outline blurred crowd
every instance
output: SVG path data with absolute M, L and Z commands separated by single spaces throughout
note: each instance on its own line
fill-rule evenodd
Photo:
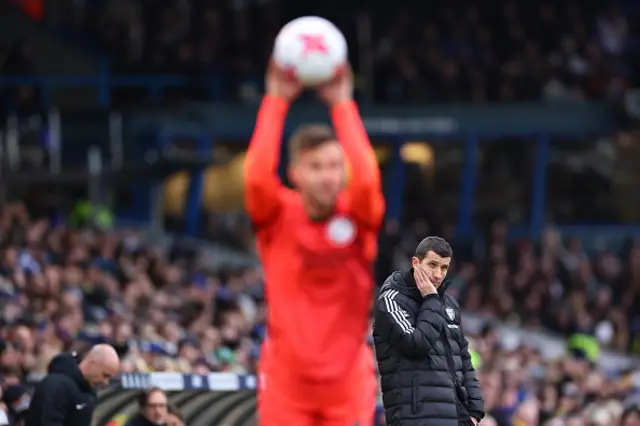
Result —
M 145 243 L 134 231 L 101 228 L 90 222 L 65 222 L 29 212 L 21 202 L 4 205 L 0 212 L 0 377 L 8 413 L 22 401 L 23 384 L 44 374 L 49 360 L 60 351 L 82 351 L 99 342 L 111 342 L 122 356 L 122 371 L 169 371 L 189 373 L 232 372 L 241 374 L 254 372 L 264 328 L 265 307 L 260 270 L 209 268 L 200 262 L 196 251 L 177 248 L 164 251 Z M 590 336 L 598 347 L 638 352 L 638 293 L 640 278 L 640 246 L 636 240 L 620 248 L 619 253 L 608 250 L 589 252 L 576 240 L 566 240 L 550 229 L 539 242 L 521 240 L 513 244 L 506 238 L 508 223 L 496 221 L 484 242 L 455 243 L 455 267 L 451 272 L 451 292 L 461 300 L 465 309 L 491 318 L 479 333 L 469 338 L 491 416 L 482 425 L 636 426 L 640 420 L 639 408 L 640 370 L 602 370 L 597 367 L 597 352 L 575 347 L 560 359 L 543 359 L 540 349 L 504 339 L 492 321 L 500 320 L 526 328 Z M 383 234 L 378 273 L 382 275 L 395 268 L 406 268 L 416 243 L 428 229 L 418 222 L 403 230 L 389 223 Z M 627 413 L 623 423 L 618 423 L 623 413 Z
M 255 99 L 261 91 L 263 71 L 275 36 L 282 25 L 293 17 L 313 13 L 334 20 L 346 34 L 362 91 L 383 102 L 518 101 L 548 99 L 601 99 L 619 96 L 626 87 L 636 84 L 632 76 L 638 69 L 639 33 L 638 16 L 632 2 L 587 1 L 527 2 L 516 0 L 496 0 L 480 4 L 466 0 L 433 4 L 411 2 L 398 5 L 343 3 L 338 10 L 333 3 L 301 4 L 289 0 L 208 2 L 200 0 L 143 1 L 109 0 L 83 2 L 61 0 L 47 5 L 46 20 L 76 42 L 81 41 L 111 56 L 113 70 L 122 72 L 177 73 L 190 75 L 194 86 L 207 87 L 207 91 L 186 91 L 188 96 L 212 95 L 219 99 Z
M 512 345 L 505 342 L 494 328 L 487 326 L 477 335 L 470 337 L 470 342 L 477 352 L 474 363 L 478 371 L 488 416 L 479 425 L 484 426 L 633 426 L 640 424 L 640 408 L 638 396 L 638 372 L 605 371 L 597 367 L 583 350 L 572 350 L 566 355 L 556 359 L 544 359 L 538 349 L 524 344 Z
M 508 0 L 484 3 L 466 2 L 444 3 L 435 7 L 423 3 L 423 13 L 416 14 L 413 9 L 397 12 L 395 19 L 389 20 L 387 15 L 379 15 L 380 27 L 373 43 L 377 61 L 376 82 L 381 79 L 380 97 L 384 99 L 421 101 L 426 98 L 441 101 L 534 101 L 544 99 L 601 99 L 618 95 L 630 83 L 632 50 L 627 47 L 631 36 L 626 15 L 611 4 L 594 2 L 589 7 L 584 3 L 568 1 L 532 3 Z
M 189 250 L 174 249 L 167 253 L 145 245 L 136 234 L 126 231 L 102 231 L 93 226 L 74 228 L 53 224 L 49 219 L 30 216 L 23 204 L 10 204 L 3 207 L 0 217 L 1 252 L 0 261 L 0 285 L 2 333 L 0 364 L 3 379 L 43 374 L 51 357 L 61 351 L 82 351 L 99 342 L 111 342 L 121 354 L 123 371 L 178 371 L 188 373 L 207 373 L 213 371 L 226 371 L 240 374 L 250 372 L 258 353 L 257 343 L 264 332 L 262 325 L 264 313 L 260 276 L 258 270 L 209 270 L 198 264 L 197 254 Z

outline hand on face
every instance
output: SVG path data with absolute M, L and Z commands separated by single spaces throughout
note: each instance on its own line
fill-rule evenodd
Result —
M 427 272 L 418 266 L 414 267 L 414 277 L 416 281 L 417 287 L 423 297 L 425 297 L 430 294 L 437 294 L 437 290 L 429 278 Z

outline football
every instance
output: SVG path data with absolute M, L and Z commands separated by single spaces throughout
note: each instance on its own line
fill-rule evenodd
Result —
M 347 59 L 347 45 L 345 37 L 335 25 L 324 18 L 313 16 L 308 16 L 295 19 L 284 26 L 276 37 L 273 54 L 273 59 L 276 65 L 306 86 L 314 86 L 331 79 L 344 69 Z

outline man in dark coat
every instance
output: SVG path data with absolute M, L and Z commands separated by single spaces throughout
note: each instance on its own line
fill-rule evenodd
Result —
M 93 347 L 88 353 L 85 358 L 81 360 L 74 354 L 62 354 L 55 357 L 51 362 L 48 369 L 48 374 L 36 387 L 26 417 L 26 426 L 90 426 L 96 402 L 96 395 L 95 388 L 100 385 L 108 383 L 119 370 L 119 358 L 112 346 L 100 344 Z
M 373 333 L 386 417 L 389 426 L 457 426 L 476 425 L 484 416 L 484 403 L 479 383 L 472 365 L 468 344 L 461 327 L 461 315 L 458 303 L 452 296 L 446 294 L 445 278 L 452 258 L 451 246 L 444 240 L 437 237 L 427 237 L 418 246 L 412 260 L 413 268 L 406 272 L 395 272 L 386 279 L 375 307 L 375 319 Z

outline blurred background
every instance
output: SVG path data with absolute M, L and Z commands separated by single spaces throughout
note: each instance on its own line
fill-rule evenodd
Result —
M 346 34 L 357 79 L 357 98 L 381 167 L 388 207 L 376 272 L 379 280 L 393 270 L 407 268 L 416 243 L 426 235 L 439 234 L 452 242 L 455 254 L 450 291 L 460 299 L 489 414 L 482 426 L 640 426 L 640 91 L 640 3 L 635 1 L 573 0 L 540 1 L 506 0 L 428 2 L 331 2 L 276 0 L 0 0 L 0 376 L 2 407 L 11 425 L 20 424 L 31 384 L 42 376 L 51 357 L 61 351 L 83 351 L 92 344 L 106 341 L 116 346 L 123 359 L 121 379 L 102 392 L 95 424 L 117 426 L 146 419 L 157 425 L 255 425 L 255 367 L 265 329 L 262 273 L 256 261 L 252 230 L 243 210 L 241 168 L 263 87 L 263 74 L 275 35 L 286 21 L 314 13 L 334 21 Z M 306 121 L 328 121 L 327 112 L 309 95 L 291 109 L 287 131 Z M 134 400 L 140 388 L 160 387 L 138 406 Z M 150 398 L 170 400 L 172 414 L 157 401 Z

